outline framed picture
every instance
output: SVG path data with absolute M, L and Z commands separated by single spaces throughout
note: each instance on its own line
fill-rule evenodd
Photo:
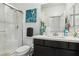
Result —
M 37 14 L 37 9 L 35 8 L 36 9 L 32 9 L 26 10 L 26 22 L 31 23 L 32 22 L 36 22 Z

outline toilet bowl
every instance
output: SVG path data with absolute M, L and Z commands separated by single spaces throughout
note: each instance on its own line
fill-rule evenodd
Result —
M 28 56 L 30 51 L 30 48 L 32 47 L 28 46 L 24 45 L 26 46 L 22 46 L 17 49 L 13 52 L 12 56 Z

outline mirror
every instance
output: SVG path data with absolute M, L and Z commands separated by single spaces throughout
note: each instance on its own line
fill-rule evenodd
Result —
M 74 22 L 75 30 L 78 30 L 79 28 L 79 4 L 77 2 L 74 7 Z
M 73 31 L 77 31 L 75 30 L 79 31 L 78 27 L 79 29 L 79 4 L 75 3 L 49 3 L 47 4 L 42 5 L 42 20 L 44 20 L 46 25 L 46 27 L 50 27 L 51 28 L 51 32 L 63 32 L 66 26 L 66 24 L 69 23 L 70 27 L 68 30 L 69 30 L 69 32 Z M 67 20 L 67 23 L 66 22 Z
M 46 27 L 50 27 L 51 29 L 51 33 L 56 32 L 63 32 L 65 25 L 64 12 L 66 4 L 64 3 L 50 3 L 42 5 L 42 21 L 43 19 L 46 25 Z
M 75 4 L 70 8 L 69 12 L 70 12 L 68 16 L 70 18 L 68 18 L 71 25 L 71 28 L 73 28 L 75 32 L 79 27 L 79 4 Z

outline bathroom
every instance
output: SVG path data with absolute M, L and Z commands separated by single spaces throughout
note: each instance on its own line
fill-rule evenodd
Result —
M 79 15 L 78 17 L 79 13 L 79 3 L 0 3 L 0 56 L 64 56 L 62 55 L 67 56 L 73 56 L 78 55 L 79 57 L 79 52 L 78 48 L 79 40 L 78 41 L 79 35 Z M 64 52 L 62 53 L 60 55 L 60 52 Z

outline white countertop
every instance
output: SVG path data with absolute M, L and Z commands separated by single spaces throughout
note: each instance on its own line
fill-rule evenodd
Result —
M 39 35 L 35 35 L 37 36 L 33 36 L 33 38 L 37 39 L 50 40 L 59 41 L 72 42 L 79 43 L 79 38 L 70 36 L 65 37 L 65 36 L 60 37 L 58 36 L 51 36 Z

